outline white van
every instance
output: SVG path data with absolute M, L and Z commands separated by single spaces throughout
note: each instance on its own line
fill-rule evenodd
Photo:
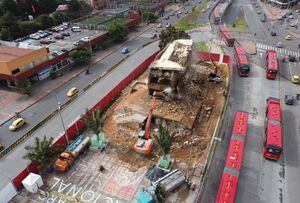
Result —
M 73 26 L 72 29 L 73 32 L 81 32 L 81 28 L 78 26 Z

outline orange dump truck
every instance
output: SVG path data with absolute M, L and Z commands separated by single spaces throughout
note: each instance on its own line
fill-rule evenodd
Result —
M 54 167 L 56 171 L 60 172 L 64 172 L 69 170 L 74 160 L 86 149 L 87 149 L 90 144 L 90 138 L 85 135 L 80 135 L 65 151 L 61 153 L 58 159 L 55 163 Z

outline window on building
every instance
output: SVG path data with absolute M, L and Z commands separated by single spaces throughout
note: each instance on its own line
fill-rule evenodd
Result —
M 13 75 L 19 73 L 20 71 L 20 69 L 18 68 L 16 69 L 15 69 L 12 71 L 11 72 Z

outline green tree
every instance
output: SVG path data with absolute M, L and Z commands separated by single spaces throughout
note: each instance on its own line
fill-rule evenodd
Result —
M 168 128 L 164 127 L 160 124 L 158 130 L 158 135 L 154 134 L 154 136 L 156 139 L 160 148 L 164 154 L 165 155 L 167 155 L 170 151 L 174 138 L 174 134 L 170 132 Z
M 21 93 L 24 94 L 30 95 L 30 94 L 32 90 L 32 86 L 30 80 L 20 80 L 16 82 L 15 89 Z
M 115 22 L 111 24 L 108 31 L 110 36 L 113 41 L 117 43 L 118 42 L 122 41 L 127 35 L 128 34 L 128 30 L 125 27 L 120 24 L 116 22 Z
M 38 2 L 38 6 L 41 14 L 42 13 L 50 13 L 55 11 L 60 2 L 61 1 L 53 0 L 40 0 Z
M 147 12 L 143 13 L 143 20 L 146 21 L 154 22 L 158 17 L 153 13 L 151 12 Z
M 160 183 L 156 186 L 155 191 L 155 193 L 156 199 L 158 203 L 163 203 L 165 200 L 166 196 L 166 192 L 164 186 L 163 187 Z
M 100 111 L 97 107 L 97 109 L 93 111 L 88 111 L 88 109 L 86 109 L 86 114 L 82 116 L 84 122 L 86 127 L 90 130 L 94 132 L 93 133 L 97 135 L 98 142 L 99 140 L 99 134 L 102 130 L 103 125 L 105 118 L 106 117 L 102 116 Z
M 10 12 L 16 16 L 20 16 L 21 15 L 21 11 L 19 5 L 17 4 L 15 0 L 2 0 L 1 2 L 1 6 L 2 10 L 8 12 L 6 11 Z
M 80 62 L 88 60 L 92 55 L 92 51 L 84 46 L 82 45 L 78 45 L 76 49 L 70 52 L 69 53 L 69 57 L 76 62 Z
M 167 44 L 175 40 L 180 39 L 190 39 L 190 37 L 186 32 L 182 30 L 178 30 L 172 26 L 171 26 L 167 28 L 168 29 L 162 31 L 160 35 L 159 34 L 160 40 L 159 45 L 160 49 L 162 49 L 167 46 Z
M 80 2 L 77 0 L 70 0 L 68 4 L 68 11 L 72 13 L 73 12 L 78 12 L 80 8 Z
M 55 24 L 54 19 L 48 15 L 44 14 L 43 14 L 39 16 L 35 19 L 35 22 L 39 23 L 41 28 L 41 29 L 45 29 L 51 27 Z
M 54 138 L 52 137 L 51 136 L 48 140 L 45 135 L 41 141 L 40 138 L 36 137 L 35 140 L 35 144 L 32 146 L 26 146 L 25 149 L 27 150 L 27 154 L 23 157 L 26 159 L 27 159 L 31 160 L 34 163 L 38 164 L 42 172 L 45 168 L 45 166 L 47 166 L 55 156 L 63 151 L 63 150 L 62 146 L 52 146 Z
M 42 25 L 39 23 L 35 21 L 19 21 L 20 34 L 21 36 L 25 36 L 37 31 L 41 29 L 42 29 Z
M 1 15 L 0 22 L 0 29 L 1 39 L 4 40 L 12 40 L 20 36 L 19 29 L 19 25 L 17 20 L 13 14 L 11 12 L 7 11 L 2 17 Z

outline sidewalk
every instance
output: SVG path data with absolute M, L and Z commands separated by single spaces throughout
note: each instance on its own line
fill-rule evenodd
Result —
M 151 24 L 142 28 L 137 32 L 132 32 L 128 34 L 128 40 L 121 44 L 117 44 L 105 50 L 94 52 L 95 55 L 90 59 L 89 63 L 80 66 L 76 66 L 71 70 L 65 69 L 62 77 L 57 78 L 53 80 L 48 78 L 33 85 L 33 90 L 30 96 L 20 94 L 15 92 L 8 88 L 0 88 L 0 125 L 5 124 L 5 122 L 14 116 L 15 112 L 21 112 L 32 105 L 37 102 L 42 98 L 52 92 L 56 89 L 68 82 L 86 70 L 86 68 L 95 64 L 121 48 L 124 44 L 130 41 L 135 39 L 142 34 L 154 26 L 156 24 Z

